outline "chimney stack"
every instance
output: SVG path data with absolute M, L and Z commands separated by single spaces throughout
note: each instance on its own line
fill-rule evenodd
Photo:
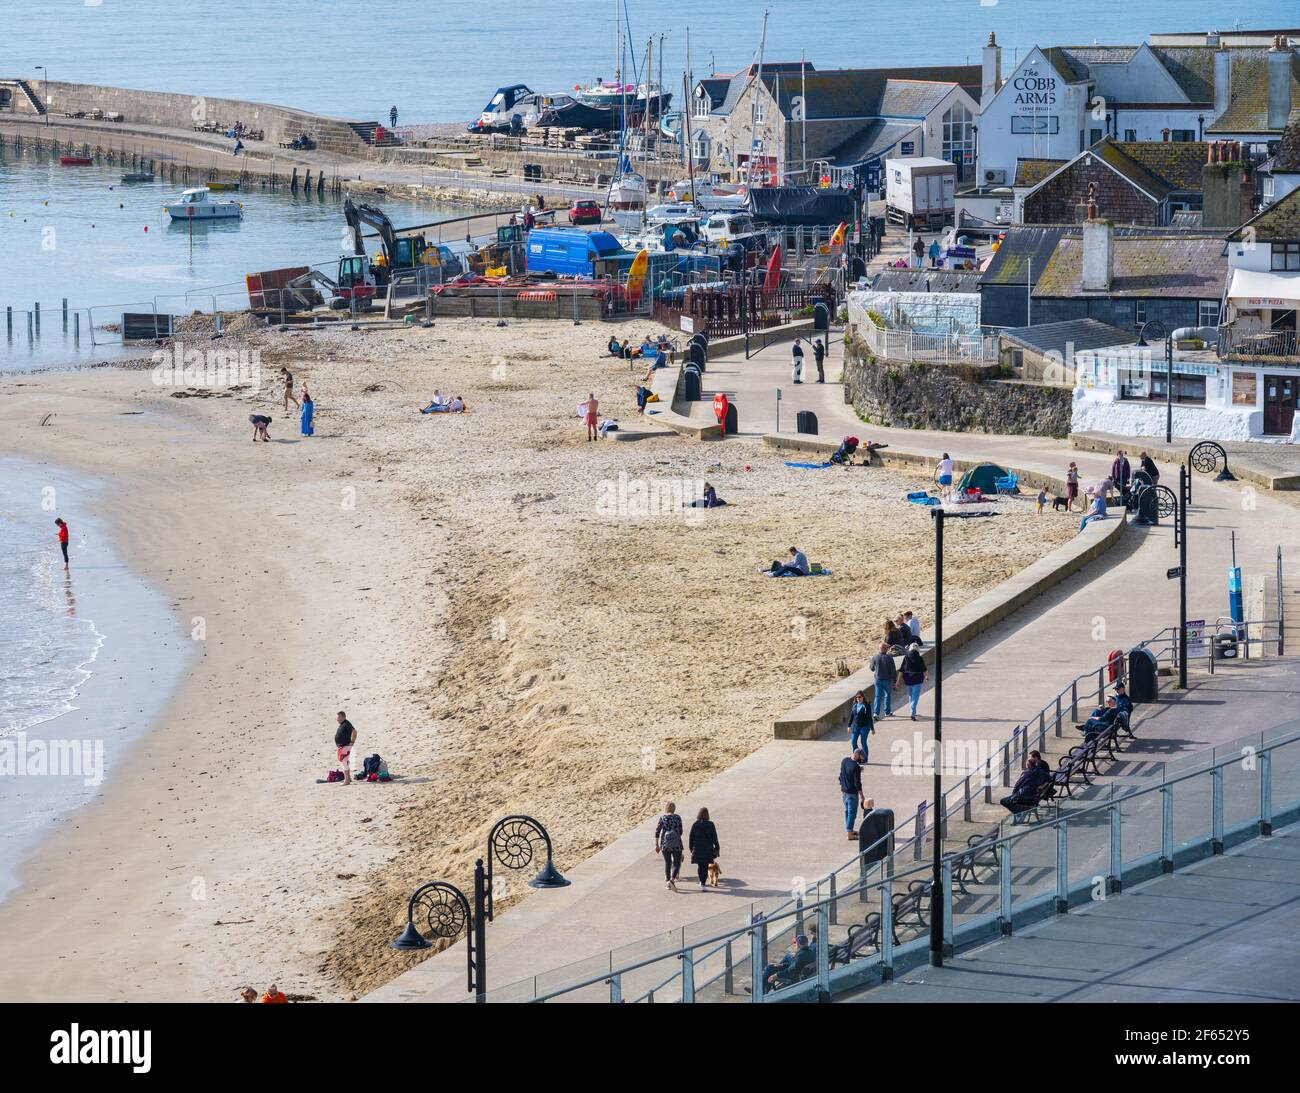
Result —
M 1214 54 L 1214 118 L 1218 118 L 1226 111 L 1230 103 L 1231 87 L 1232 59 L 1231 51 L 1221 45 Z
M 985 107 L 998 90 L 1001 84 L 1001 47 L 997 44 L 994 32 L 989 32 L 987 45 L 983 48 L 982 63 L 982 81 L 981 108 Z
M 1270 130 L 1283 130 L 1287 125 L 1291 109 L 1291 84 L 1292 52 L 1286 45 L 1281 34 L 1275 36 L 1272 48 L 1267 55 L 1267 125 Z
M 1109 292 L 1113 277 L 1113 232 L 1111 223 L 1107 220 L 1097 218 L 1095 203 L 1089 203 L 1090 218 L 1083 225 L 1082 289 L 1086 292 Z

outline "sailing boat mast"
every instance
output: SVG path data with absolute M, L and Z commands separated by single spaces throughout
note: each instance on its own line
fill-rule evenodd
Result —
M 756 148 L 760 143 L 756 135 L 758 98 L 760 94 L 767 22 L 770 10 L 764 8 L 763 19 L 763 24 L 755 76 L 752 84 L 753 94 L 751 103 L 750 148 L 748 167 L 748 184 L 753 187 L 755 169 L 754 165 Z
M 622 81 L 623 39 L 621 20 L 622 9 L 621 11 L 622 0 L 615 0 L 616 14 L 615 59 L 615 69 L 614 76 L 616 85 L 620 85 Z

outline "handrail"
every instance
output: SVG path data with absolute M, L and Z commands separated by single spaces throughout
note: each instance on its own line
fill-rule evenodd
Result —
M 849 895 L 889 889 L 915 875 L 930 875 L 933 867 L 927 863 L 874 882 L 861 882 L 812 903 L 800 902 L 796 908 L 771 912 L 742 928 L 708 938 L 670 952 L 643 959 L 618 969 L 536 997 L 532 1001 L 543 1002 L 599 984 L 610 984 L 616 977 L 662 961 L 690 956 L 701 947 L 734 940 L 761 927 L 766 931 L 776 923 L 794 918 L 798 923 L 813 912 L 830 911 L 831 906 Z M 1248 735 L 1226 745 L 1213 746 L 1207 749 L 1212 755 L 1221 747 L 1227 747 L 1233 753 L 1203 765 L 1199 765 L 1170 777 L 1167 769 L 1159 783 L 1136 787 L 1122 795 L 1065 813 L 1023 829 L 998 836 L 992 843 L 993 848 L 1009 850 L 1016 842 L 1049 829 L 1059 830 L 1073 821 L 1085 820 L 1104 811 L 1113 814 L 1116 807 L 1157 792 L 1168 795 L 1172 786 L 1241 763 L 1241 755 L 1236 743 L 1257 738 Z M 1261 760 L 1260 769 L 1266 777 L 1271 777 L 1271 763 L 1266 758 L 1276 749 L 1300 740 L 1300 728 L 1266 744 L 1259 734 L 1258 756 Z M 963 852 L 944 854 L 942 861 L 949 873 Z M 827 945 L 824 931 L 818 931 L 818 946 Z M 1264 801 L 1261 797 L 1261 823 L 1272 818 L 1263 814 Z
M 917 811 L 896 824 L 892 830 L 867 847 L 862 848 L 843 864 L 805 887 L 819 892 L 823 885 L 836 886 L 841 896 L 854 888 L 838 888 L 839 875 L 860 868 L 873 852 L 886 848 L 885 870 L 893 876 L 896 861 L 910 848 L 917 858 L 923 848 L 926 834 L 933 826 L 926 823 L 927 804 L 923 802 Z M 1024 724 L 1039 723 L 1034 729 L 1040 740 L 1047 736 L 1047 710 L 1055 710 L 1055 718 L 1050 724 L 1058 736 L 1061 722 L 1067 709 L 1073 714 L 1077 713 L 1078 685 L 1082 680 L 1097 678 L 1100 692 L 1104 691 L 1108 661 L 1076 676 Z M 995 777 L 1005 777 L 1031 748 L 1023 725 L 1018 725 L 1001 749 L 1003 759 L 994 772 L 986 762 L 983 787 L 987 801 Z M 979 769 L 972 771 L 943 793 L 944 806 L 940 821 L 944 830 L 958 809 L 966 811 L 971 803 L 970 781 Z M 1176 627 L 1166 627 L 1134 648 L 1146 648 L 1154 644 L 1163 644 L 1176 656 Z M 788 907 L 802 905 L 802 896 L 792 894 L 771 913 L 783 914 Z M 948 793 L 955 789 L 961 789 L 955 804 L 947 805 Z M 1126 671 L 1125 660 L 1119 660 L 1119 679 L 1124 679 Z M 1072 700 L 1070 706 L 1058 705 L 1068 693 Z M 903 837 L 908 824 L 912 825 L 912 834 Z M 720 950 L 704 953 L 705 960 Z M 1162 650 L 1153 654 L 1158 662 L 1161 657 Z M 735 935 L 720 935 L 723 941 Z M 648 960 L 655 964 L 662 956 Z M 655 986 L 648 994 L 661 989 Z

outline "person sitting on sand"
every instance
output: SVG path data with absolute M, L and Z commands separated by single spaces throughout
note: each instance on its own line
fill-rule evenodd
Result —
M 240 1000 L 244 1003 L 258 1003 L 258 995 L 255 989 L 250 986 L 246 986 L 239 991 Z
M 587 400 L 582 405 L 584 416 L 584 420 L 587 430 L 587 441 L 592 441 L 598 439 L 598 421 L 599 403 L 593 393 L 589 393 Z
M 270 416 L 258 414 L 253 414 L 249 416 L 249 420 L 253 427 L 253 442 L 257 442 L 260 439 L 264 441 L 269 442 L 268 428 L 272 420 Z
M 703 488 L 703 492 L 704 508 L 711 508 L 718 507 L 723 503 L 718 500 L 716 490 L 712 484 L 706 481 Z
M 351 766 L 350 759 L 357 737 L 357 732 L 346 716 L 345 712 L 340 710 L 337 714 L 337 727 L 334 737 L 334 741 L 337 751 L 337 758 L 343 769 L 343 784 L 351 784 Z
M 611 335 L 607 347 L 607 351 L 611 356 L 622 357 L 622 347 L 616 336 Z
M 435 390 L 428 406 L 420 410 L 421 414 L 425 414 L 444 411 L 448 401 L 446 397 L 441 395 L 440 391 L 436 389 Z
M 650 389 L 642 383 L 635 386 L 634 389 L 639 415 L 644 415 L 646 404 L 651 393 Z
M 789 576 L 801 576 L 809 574 L 810 570 L 809 564 L 805 554 L 793 546 L 788 549 L 792 561 L 783 564 L 774 561 L 769 571 L 771 575 L 776 577 Z
M 262 996 L 261 1003 L 276 1003 L 281 1004 L 288 1003 L 288 998 L 283 992 L 279 991 L 277 985 L 273 983 L 268 986 L 266 993 Z

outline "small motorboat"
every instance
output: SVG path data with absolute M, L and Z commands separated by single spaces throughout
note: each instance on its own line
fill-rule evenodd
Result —
M 239 191 L 241 185 L 240 181 L 220 182 L 213 181 L 207 184 L 208 190 L 215 192 L 219 191 L 226 192 Z
M 86 156 L 79 156 L 65 155 L 59 157 L 59 162 L 61 166 L 88 166 L 93 164 L 93 158 Z
M 237 219 L 243 216 L 243 204 L 235 201 L 210 201 L 208 187 L 187 188 L 175 201 L 164 203 L 163 207 L 174 221 L 196 220 Z
M 150 173 L 144 172 L 133 172 L 125 174 L 121 177 L 121 182 L 126 183 L 136 183 L 153 181 L 154 176 Z

